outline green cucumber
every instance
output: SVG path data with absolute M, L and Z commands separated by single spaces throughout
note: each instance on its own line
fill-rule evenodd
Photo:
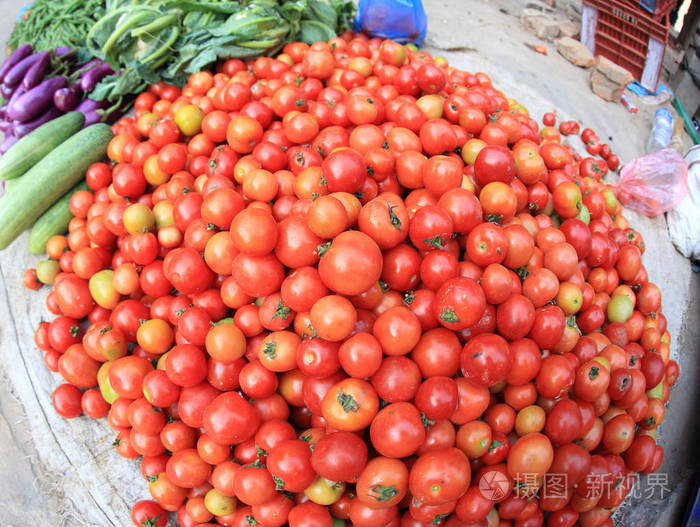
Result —
M 84 124 L 84 115 L 80 112 L 70 112 L 42 125 L 22 138 L 9 149 L 0 159 L 0 180 L 8 180 L 19 177 L 33 166 L 52 150 L 78 131 Z
M 81 130 L 54 149 L 22 176 L 21 180 L 7 193 L 0 198 L 0 250 L 4 249 L 26 229 L 32 225 L 50 206 L 83 178 L 90 165 L 104 159 L 108 144 L 113 136 L 110 126 L 102 123 L 98 123 Z
M 69 222 L 73 216 L 70 210 L 69 203 L 70 199 L 74 193 L 80 190 L 90 190 L 86 182 L 83 181 L 71 189 L 45 212 L 39 218 L 34 224 L 30 232 L 28 239 L 28 247 L 30 252 L 34 254 L 40 254 L 45 252 L 46 243 L 52 236 L 62 234 L 67 231 Z
M 18 178 L 17 178 L 5 181 L 5 193 L 10 192 L 11 188 L 15 186 L 21 180 Z

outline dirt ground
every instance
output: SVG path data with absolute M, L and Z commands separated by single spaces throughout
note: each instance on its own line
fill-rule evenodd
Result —
M 126 501 L 148 497 L 145 483 L 135 484 L 105 503 L 93 500 L 94 475 L 89 475 L 90 468 L 101 465 L 104 489 L 123 486 L 124 482 L 110 481 L 107 465 L 131 470 L 109 447 L 113 434 L 106 425 L 89 425 L 80 419 L 60 423 L 50 411 L 51 376 L 38 376 L 34 364 L 41 361 L 31 343 L 31 332 L 41 317 L 47 315 L 36 295 L 28 295 L 21 286 L 22 271 L 40 260 L 26 254 L 26 234 L 0 254 L 0 382 L 0 524 L 6 527 L 29 525 L 83 525 L 67 515 L 72 510 L 114 508 L 115 514 L 89 514 L 88 525 L 128 525 Z M 526 4 L 525 0 L 423 0 L 429 19 L 429 34 L 424 48 L 436 55 L 444 55 L 451 64 L 467 70 L 488 72 L 495 86 L 527 107 L 533 117 L 540 119 L 544 112 L 556 109 L 560 119 L 575 119 L 597 131 L 603 141 L 609 143 L 624 163 L 643 154 L 655 108 L 638 103 L 639 113 L 631 114 L 621 104 L 605 102 L 590 91 L 587 71 L 570 64 L 556 52 L 555 44 L 541 41 L 523 29 L 518 18 Z M 643 527 L 678 527 L 698 460 L 694 443 L 700 423 L 694 410 L 700 387 L 700 360 L 698 356 L 700 338 L 700 312 L 690 299 L 700 290 L 700 278 L 691 272 L 689 262 L 676 252 L 669 240 L 664 218 L 643 218 L 631 212 L 625 214 L 642 234 L 648 247 L 644 260 L 651 280 L 662 287 L 665 312 L 673 338 L 672 355 L 681 365 L 681 378 L 673 392 L 658 439 L 665 449 L 665 460 L 658 477 L 640 482 L 634 497 L 619 512 L 617 525 Z M 6 36 L 24 0 L 0 0 L 0 35 Z M 26 374 L 8 376 L 2 365 L 24 361 Z M 525 44 L 545 44 L 549 50 L 546 56 L 535 53 Z M 63 448 L 80 437 L 79 455 Z M 558 0 L 559 10 L 552 16 L 564 18 L 567 0 Z M 577 138 L 571 143 L 576 149 L 582 146 Z M 36 396 L 30 382 L 38 382 Z

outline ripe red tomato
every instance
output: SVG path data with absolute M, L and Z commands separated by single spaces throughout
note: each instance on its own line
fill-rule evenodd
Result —
M 134 504 L 131 511 L 131 519 L 135 526 L 139 527 L 143 525 L 150 525 L 154 527 L 165 527 L 168 520 L 167 511 L 157 503 L 151 500 L 141 500 Z
M 218 396 L 205 407 L 202 419 L 204 431 L 216 442 L 222 444 L 238 444 L 254 436 L 260 424 L 260 418 L 257 411 L 237 393 L 227 392 Z
M 292 492 L 301 492 L 312 483 L 317 476 L 311 464 L 311 451 L 307 442 L 297 439 L 280 441 L 268 454 L 267 461 L 268 469 L 272 475 L 277 486 Z
M 507 341 L 498 335 L 491 333 L 484 333 L 471 338 L 464 347 L 461 356 L 461 369 L 464 376 L 473 383 L 488 387 L 492 386 L 506 379 L 510 371 L 512 360 Z
M 469 328 L 478 322 L 484 312 L 486 303 L 485 296 L 480 286 L 472 279 L 464 277 L 455 277 L 445 282 L 437 291 L 433 309 L 434 315 L 445 328 L 456 330 Z
M 342 149 L 333 152 L 324 159 L 321 165 L 325 186 L 329 192 L 344 192 L 353 193 L 358 191 L 361 187 L 367 173 L 364 160 L 359 153 L 351 149 Z
M 396 506 L 405 496 L 408 490 L 409 471 L 403 461 L 396 459 L 378 456 L 371 459 L 363 469 L 356 483 L 356 490 L 357 500 L 369 507 L 380 509 L 386 509 Z
M 143 392 L 142 387 L 144 378 L 148 373 L 154 369 L 152 363 L 146 358 L 131 355 L 119 358 L 113 362 L 109 368 L 108 373 L 109 383 L 113 390 L 121 397 L 133 400 L 142 396 Z
M 367 462 L 368 450 L 364 441 L 355 434 L 350 432 L 339 431 L 324 435 L 315 445 L 310 458 L 312 467 L 320 476 L 333 481 L 345 481 L 350 482 L 354 481 L 359 477 Z
M 324 284 L 330 289 L 338 293 L 348 295 L 357 295 L 369 289 L 380 278 L 382 266 L 381 251 L 375 242 L 367 235 L 358 231 L 348 231 L 337 235 L 321 258 L 319 265 L 319 273 Z
M 460 449 L 449 447 L 430 451 L 420 456 L 412 466 L 409 476 L 409 488 L 413 496 L 419 501 L 428 505 L 438 505 L 457 500 L 467 489 L 471 480 L 471 471 L 467 457 Z
M 54 293 L 55 300 L 62 314 L 75 319 L 80 319 L 86 316 L 94 307 L 95 303 L 90 292 L 87 280 L 79 277 L 74 274 L 69 274 L 55 284 Z
M 488 145 L 483 148 L 476 157 L 474 164 L 474 175 L 476 183 L 481 187 L 491 182 L 498 181 L 505 183 L 510 183 L 516 175 L 516 165 L 515 160 L 512 154 L 506 147 L 497 145 Z
M 373 420 L 370 429 L 370 436 L 372 444 L 379 454 L 389 457 L 403 458 L 415 453 L 425 440 L 425 428 L 420 413 L 413 404 L 405 402 L 398 402 L 389 405 L 379 411 Z
M 346 431 L 355 431 L 363 429 L 370 424 L 377 412 L 379 403 L 376 391 L 368 382 L 358 379 L 350 378 L 341 381 L 332 387 L 323 398 L 322 405 L 322 414 L 325 420 L 336 429 Z
M 207 289 L 213 281 L 214 275 L 202 258 L 194 249 L 186 248 L 178 248 L 169 252 L 163 262 L 163 268 L 166 278 L 181 292 L 185 294 L 199 293 Z
M 470 260 L 476 264 L 484 267 L 490 264 L 499 263 L 503 261 L 506 256 L 508 248 L 508 241 L 502 228 L 498 225 L 491 223 L 482 223 L 472 229 L 467 238 L 466 245 L 466 249 Z

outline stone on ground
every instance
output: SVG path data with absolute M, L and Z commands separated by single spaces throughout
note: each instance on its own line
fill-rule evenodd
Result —
M 589 49 L 579 41 L 569 37 L 563 37 L 557 41 L 557 51 L 570 62 L 581 67 L 589 67 L 595 65 L 595 59 Z
M 558 22 L 537 9 L 528 8 L 522 11 L 521 22 L 528 31 L 534 34 L 539 38 L 545 40 L 551 40 L 555 38 L 559 35 L 560 30 Z
M 616 64 L 604 57 L 598 56 L 595 65 L 591 72 L 590 77 L 591 89 L 597 95 L 607 101 L 618 102 L 626 86 L 634 80 L 632 74 L 627 70 Z

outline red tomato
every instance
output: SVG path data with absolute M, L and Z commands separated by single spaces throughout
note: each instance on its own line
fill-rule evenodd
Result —
M 349 231 L 340 234 L 333 240 L 323 256 L 319 265 L 319 272 L 322 280 L 328 288 L 340 294 L 351 295 L 359 294 L 370 288 L 380 277 L 382 265 L 381 251 L 375 242 L 364 233 L 356 231 Z
M 238 444 L 254 436 L 260 424 L 260 418 L 256 410 L 237 393 L 228 392 L 217 396 L 205 409 L 203 415 L 203 426 L 207 434 L 216 442 L 222 444 Z
M 456 500 L 464 494 L 468 487 L 471 480 L 471 472 L 467 456 L 460 450 L 453 447 L 448 447 L 427 452 L 418 458 L 411 469 L 409 477 L 409 488 L 414 498 L 428 505 L 437 505 Z
M 506 379 L 511 369 L 511 356 L 507 341 L 501 337 L 492 333 L 484 333 L 474 337 L 467 342 L 461 354 L 461 367 L 463 375 L 470 381 L 483 386 L 490 387 Z
M 456 330 L 468 328 L 477 323 L 485 310 L 485 297 L 482 289 L 474 280 L 464 277 L 456 277 L 445 282 L 437 291 L 433 309 L 434 315 L 445 328 Z

